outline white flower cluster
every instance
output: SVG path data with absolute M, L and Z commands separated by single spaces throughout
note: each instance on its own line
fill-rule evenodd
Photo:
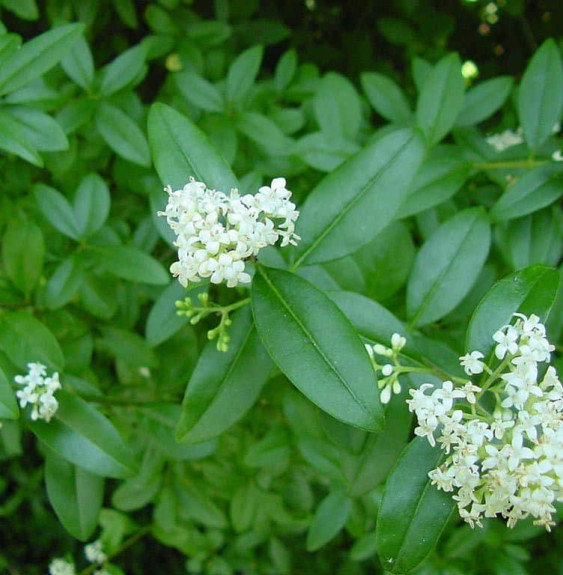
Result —
M 19 390 L 15 393 L 19 400 L 20 407 L 25 408 L 28 404 L 32 406 L 31 420 L 43 419 L 48 423 L 57 410 L 59 405 L 53 394 L 61 387 L 58 373 L 54 372 L 52 376 L 47 377 L 46 367 L 42 364 L 38 362 L 27 364 L 28 370 L 28 374 L 24 376 L 19 375 L 14 378 L 16 383 L 25 386 L 22 390 Z
M 459 359 L 468 374 L 485 373 L 480 388 L 469 381 L 457 389 L 450 380 L 426 394 L 433 386 L 427 383 L 415 390 L 410 390 L 412 397 L 408 402 L 410 410 L 415 412 L 418 419 L 417 435 L 426 437 L 433 446 L 437 441 L 448 456 L 444 463 L 428 474 L 438 488 L 448 492 L 457 489 L 456 499 L 461 517 L 471 525 L 481 525 L 480 518 L 502 515 L 511 527 L 518 521 L 530 515 L 536 519 L 535 523 L 550 529 L 555 501 L 563 501 L 563 388 L 553 367 L 542 370 L 539 364 L 549 362 L 554 347 L 548 342 L 544 326 L 535 315 L 514 314 L 518 317 L 514 325 L 506 325 L 494 334 L 496 356 L 500 362 L 494 370 L 485 365 L 480 352 L 473 352 Z M 493 410 L 489 411 L 478 401 L 488 391 Z M 465 405 L 454 403 L 458 399 L 466 401 Z
M 513 130 L 508 129 L 498 134 L 489 135 L 486 139 L 487 143 L 493 147 L 498 152 L 502 152 L 510 147 L 524 143 L 522 128 L 520 126 L 515 133 Z
M 184 287 L 203 278 L 209 278 L 212 283 L 219 284 L 225 282 L 228 287 L 234 287 L 239 283 L 250 283 L 250 275 L 245 272 L 245 260 L 252 256 L 256 256 L 262 248 L 275 244 L 280 238 L 282 247 L 291 244 L 295 245 L 300 238 L 294 233 L 296 220 L 299 214 L 290 200 L 291 192 L 286 189 L 286 179 L 275 178 L 270 185 L 261 187 L 256 195 L 247 194 L 241 197 L 235 188 L 227 195 L 222 192 L 208 189 L 204 183 L 192 180 L 181 189 L 173 191 L 171 187 L 165 188 L 170 197 L 165 211 L 157 214 L 166 216 L 168 224 L 177 236 L 175 245 L 178 249 L 178 261 L 172 264 L 170 270 Z
M 378 386 L 380 390 L 380 399 L 383 404 L 389 403 L 392 393 L 399 394 L 402 388 L 398 378 L 401 368 L 398 356 L 400 352 L 406 344 L 406 339 L 398 333 L 393 333 L 391 340 L 391 348 L 380 344 L 365 344 L 365 348 L 369 355 L 373 366 L 376 372 L 380 372 L 385 377 L 378 379 Z M 376 360 L 376 355 L 384 357 L 388 360 L 385 364 L 379 365 Z
M 84 546 L 84 553 L 87 560 L 92 564 L 101 565 L 108 560 L 108 556 L 104 553 L 102 543 L 99 539 Z M 75 566 L 73 562 L 61 558 L 57 558 L 52 560 L 49 566 L 49 571 L 50 575 L 75 575 Z M 107 570 L 102 568 L 94 571 L 92 575 L 110 575 Z

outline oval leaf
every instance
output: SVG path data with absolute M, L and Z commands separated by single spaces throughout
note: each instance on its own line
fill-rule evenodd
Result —
M 386 136 L 364 149 L 322 180 L 309 196 L 303 208 L 298 225 L 303 238 L 297 249 L 298 258 L 294 267 L 337 259 L 355 251 L 372 240 L 393 218 L 408 192 L 409 186 L 422 160 L 425 149 L 421 136 L 412 130 L 400 130 Z
M 187 387 L 182 408 L 182 415 L 178 424 L 176 435 L 179 441 L 198 442 L 217 437 L 242 417 L 254 403 L 267 379 L 273 366 L 270 358 L 263 347 L 254 327 L 250 310 L 244 309 L 237 313 L 230 329 L 231 340 L 227 352 L 218 352 L 214 341 L 209 342 L 205 347 Z
M 28 424 L 35 435 L 60 456 L 67 461 L 97 475 L 118 478 L 132 477 L 136 472 L 136 465 L 131 455 L 131 450 L 126 446 L 118 432 L 111 422 L 92 406 L 81 399 L 63 390 L 58 390 L 56 397 L 60 404 L 54 419 L 47 423 L 40 421 L 29 421 Z
M 307 548 L 308 552 L 315 551 L 323 546 L 336 536 L 344 526 L 350 514 L 352 502 L 343 491 L 337 491 L 330 494 L 322 501 L 317 510 L 308 531 L 307 538 Z
M 60 522 L 71 535 L 81 541 L 86 541 L 96 529 L 103 498 L 104 479 L 94 475 L 67 462 L 52 451 L 48 449 L 45 466 L 45 476 L 46 488 L 49 500 Z
M 252 302 L 257 329 L 269 353 L 279 367 L 299 390 L 322 409 L 337 419 L 354 426 L 371 431 L 382 429 L 384 419 L 374 372 L 363 344 L 351 325 L 339 309 L 325 294 L 303 279 L 288 272 L 258 266 L 252 285 Z
M 183 187 L 188 182 L 190 177 L 203 182 L 209 187 L 228 193 L 230 189 L 239 187 L 237 179 L 221 155 L 202 132 L 187 118 L 173 109 L 163 104 L 157 103 L 152 106 L 149 113 L 148 126 L 149 141 L 155 166 L 162 182 L 176 189 Z
M 477 278 L 485 262 L 490 246 L 490 227 L 484 210 L 480 208 L 471 208 L 461 212 L 440 226 L 418 253 L 407 287 L 407 312 L 411 319 L 411 325 L 422 325 L 441 318 L 455 308 L 470 290 Z
M 388 478 L 377 521 L 376 536 L 378 553 L 384 568 L 392 573 L 407 573 L 421 563 L 434 547 L 454 508 L 454 503 L 450 494 L 440 491 L 429 483 L 428 473 L 438 465 L 441 457 L 441 451 L 430 446 L 426 438 L 417 438 L 407 446 Z

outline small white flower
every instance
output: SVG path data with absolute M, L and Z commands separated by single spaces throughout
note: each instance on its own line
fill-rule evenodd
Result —
M 484 369 L 484 362 L 480 360 L 485 356 L 479 351 L 473 351 L 463 356 L 459 357 L 460 363 L 461 365 L 469 376 L 482 373 Z
M 52 560 L 49 566 L 49 571 L 50 575 L 75 575 L 75 568 L 74 564 L 63 559 L 57 558 Z
M 502 360 L 505 356 L 508 353 L 512 355 L 518 351 L 518 346 L 517 341 L 519 336 L 518 332 L 514 327 L 509 325 L 496 332 L 493 336 L 493 340 L 499 344 L 495 348 L 495 354 L 498 359 Z
M 61 388 L 59 379 L 59 375 L 56 371 L 50 377 L 46 377 L 47 371 L 45 366 L 38 362 L 26 364 L 30 372 L 24 376 L 19 375 L 14 378 L 15 382 L 20 385 L 25 385 L 24 389 L 16 391 L 16 396 L 22 409 L 29 405 L 31 408 L 31 420 L 36 420 L 41 419 L 48 423 L 56 412 L 59 406 L 58 402 L 54 396 L 55 392 Z
M 393 371 L 393 365 L 391 364 L 386 364 L 382 366 L 381 371 L 382 375 L 386 377 L 392 375 Z
M 513 146 L 521 144 L 524 142 L 522 130 L 520 127 L 516 132 L 508 129 L 499 134 L 494 134 L 486 138 L 487 143 L 493 147 L 497 152 L 501 152 Z
M 407 341 L 405 337 L 402 336 L 398 333 L 393 333 L 392 337 L 391 338 L 391 342 L 393 351 L 397 352 L 401 351 L 406 344 Z
M 562 150 L 556 150 L 552 155 L 552 157 L 553 161 L 560 162 L 562 162 L 563 160 L 563 155 L 561 151 Z
M 103 551 L 101 540 L 97 540 L 87 545 L 84 548 L 84 553 L 88 561 L 92 563 L 103 564 L 107 559 L 107 555 Z

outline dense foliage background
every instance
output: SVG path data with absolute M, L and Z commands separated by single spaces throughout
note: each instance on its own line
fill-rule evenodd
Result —
M 357 318 L 368 313 L 349 292 L 378 303 L 409 323 L 428 358 L 455 371 L 470 314 L 495 281 L 537 263 L 562 270 L 561 179 L 539 197 L 498 200 L 505 185 L 549 161 L 562 142 L 557 133 L 544 138 L 533 156 L 523 143 L 497 155 L 484 136 L 519 127 L 517 86 L 532 55 L 550 37 L 561 51 L 563 10 L 561 1 L 367 0 L 361 4 L 320 0 L 266 1 L 0 0 L 0 233 L 3 241 L 0 274 L 0 367 L 10 381 L 36 359 L 61 372 L 67 396 L 69 438 L 85 437 L 72 464 L 54 451 L 73 448 L 52 443 L 45 424 L 9 420 L 8 406 L 0 433 L 0 541 L 0 571 L 16 575 L 45 573 L 52 557 L 69 556 L 86 569 L 81 543 L 100 536 L 108 553 L 116 551 L 129 537 L 144 536 L 117 555 L 112 573 L 193 573 L 220 574 L 331 573 L 354 574 L 383 572 L 376 554 L 375 523 L 386 477 L 411 435 L 411 415 L 400 400 L 388 406 L 388 428 L 375 436 L 335 421 L 298 393 L 264 353 L 237 368 L 254 374 L 250 388 L 242 374 L 233 395 L 182 427 L 187 443 L 176 443 L 174 434 L 188 380 L 205 385 L 224 369 L 213 342 L 207 343 L 212 317 L 195 326 L 175 314 L 174 304 L 185 292 L 166 271 L 174 257 L 170 231 L 156 213 L 167 201 L 153 163 L 166 162 L 157 148 L 166 134 L 146 134 L 149 105 L 160 101 L 192 119 L 232 167 L 245 193 L 278 176 L 286 177 L 299 207 L 318 182 L 356 153 L 408 122 L 424 81 L 438 61 L 459 65 L 451 52 L 458 52 L 468 91 L 494 77 L 499 81 L 478 95 L 434 139 L 448 138 L 428 155 L 396 219 L 351 257 L 301 268 L 300 274 L 323 290 L 347 290 L 339 304 Z M 509 531 L 499 519 L 473 531 L 453 515 L 436 548 L 417 574 L 514 573 L 561 573 L 561 533 L 548 533 L 526 521 Z M 444 222 L 474 205 L 493 209 L 492 245 L 473 219 L 466 224 L 476 237 L 468 252 L 484 251 L 483 261 L 445 313 L 409 309 L 406 285 L 421 247 Z M 563 302 L 560 294 L 548 323 L 552 342 L 561 341 Z M 31 47 L 29 61 L 16 68 L 8 63 L 21 42 Z M 225 304 L 244 296 L 214 289 L 210 292 Z M 106 481 L 99 476 L 98 447 L 107 455 Z M 528 275 L 554 285 L 545 266 Z M 97 419 L 100 410 L 115 425 L 109 429 Z M 113 444 L 118 430 L 128 447 Z M 252 321 L 240 311 L 238 327 Z M 542 172 L 535 189 L 546 183 Z

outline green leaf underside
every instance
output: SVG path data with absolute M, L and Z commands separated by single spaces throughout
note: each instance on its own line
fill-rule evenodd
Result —
M 252 285 L 252 300 L 254 315 L 258 332 L 274 361 L 299 390 L 322 409 L 337 419 L 354 426 L 371 431 L 378 431 L 383 425 L 384 418 L 374 373 L 362 343 L 349 322 L 332 301 L 323 293 L 303 279 L 288 272 L 259 266 Z
M 428 473 L 438 465 L 442 454 L 438 448 L 432 448 L 426 438 L 416 438 L 405 449 L 388 478 L 377 522 L 377 547 L 382 564 L 386 570 L 396 574 L 408 573 L 423 561 L 435 545 L 454 508 L 454 503 L 450 494 L 439 490 L 430 484 Z
M 466 345 L 468 351 L 480 350 L 486 357 L 491 350 L 494 344 L 492 337 L 497 330 L 511 322 L 513 313 L 536 314 L 545 322 L 557 295 L 559 284 L 559 273 L 555 269 L 540 265 L 534 265 L 509 275 L 497 282 L 484 297 L 473 314 L 468 327 Z
M 303 238 L 297 249 L 297 260 L 294 267 L 337 259 L 355 251 L 370 241 L 392 220 L 408 192 L 409 185 L 423 158 L 425 148 L 421 136 L 412 130 L 401 130 L 387 136 L 362 150 L 321 181 L 309 196 L 303 208 L 298 225 Z M 391 187 L 394 193 L 389 193 Z
M 218 436 L 243 416 L 256 400 L 271 371 L 273 364 L 261 343 L 254 326 L 250 309 L 243 309 L 234 316 L 230 332 L 231 339 L 228 352 L 219 352 L 216 348 L 216 342 L 210 341 L 206 346 L 188 384 L 176 433 L 179 440 L 192 443 L 206 440 Z
M 236 177 L 221 155 L 202 132 L 186 117 L 168 106 L 161 104 L 154 104 L 149 112 L 148 127 L 149 141 L 155 166 L 160 178 L 164 185 L 169 185 L 174 189 L 179 189 L 188 183 L 190 177 L 203 182 L 210 188 L 220 190 L 228 194 L 231 189 L 240 187 Z

